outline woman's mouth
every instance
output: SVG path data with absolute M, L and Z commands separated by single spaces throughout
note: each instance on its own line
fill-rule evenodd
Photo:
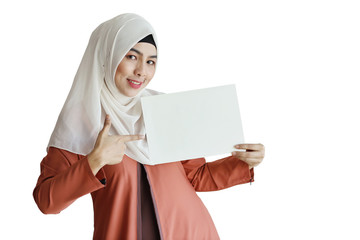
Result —
M 130 79 L 127 79 L 129 84 L 131 87 L 136 89 L 140 88 L 143 83 L 143 82 L 138 81 Z

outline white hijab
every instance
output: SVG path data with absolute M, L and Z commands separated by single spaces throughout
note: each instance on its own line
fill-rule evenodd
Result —
M 106 113 L 110 115 L 112 126 L 110 130 L 110 134 L 130 135 L 137 134 L 145 135 L 145 131 L 140 98 L 144 96 L 156 95 L 162 93 L 148 89 L 143 89 L 134 97 L 128 97 L 120 93 L 115 84 L 114 78 L 117 67 L 128 51 L 140 40 L 151 33 L 158 49 L 156 34 L 150 24 L 143 18 L 135 14 L 128 13 L 122 14 L 99 25 L 93 32 L 77 72 L 71 89 L 59 116 L 54 130 L 51 136 L 47 149 L 52 146 L 78 154 L 87 155 L 92 151 L 99 132 L 103 126 Z M 149 163 L 149 157 L 147 141 L 143 140 L 127 142 L 127 146 L 125 154 L 141 163 Z

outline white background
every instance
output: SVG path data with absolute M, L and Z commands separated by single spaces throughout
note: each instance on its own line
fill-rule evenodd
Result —
M 252 143 L 262 142 L 266 147 L 266 155 L 262 164 L 255 169 L 255 183 L 236 186 L 226 190 L 199 194 L 212 216 L 222 239 L 359 239 L 359 182 L 359 104 L 359 88 L 356 84 L 360 79 L 360 7 L 358 1 L 339 0 L 265 1 L 199 1 L 188 0 L 176 1 L 68 1 L 14 0 L 0 3 L 1 129 L 1 239 L 91 239 L 93 228 L 91 196 L 84 196 L 58 215 L 42 215 L 33 200 L 32 192 L 40 172 L 40 162 L 46 154 L 45 149 L 59 113 L 67 95 L 92 31 L 101 23 L 121 13 L 134 12 L 144 16 L 155 28 L 159 41 L 159 59 L 157 73 L 148 87 L 159 91 L 174 92 L 236 83 L 246 141 Z

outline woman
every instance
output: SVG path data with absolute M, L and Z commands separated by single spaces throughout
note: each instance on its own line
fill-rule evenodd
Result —
M 161 94 L 146 87 L 154 76 L 157 61 L 158 49 L 155 32 L 146 20 L 136 14 L 122 14 L 99 25 L 93 32 L 69 94 L 61 112 L 47 148 L 47 156 L 41 161 L 41 173 L 33 194 L 39 209 L 46 214 L 57 214 L 81 196 L 91 193 L 94 207 L 94 239 L 219 239 L 215 226 L 206 208 L 195 191 L 211 191 L 223 189 L 232 186 L 253 181 L 253 168 L 263 160 L 264 150 L 262 144 L 244 144 L 237 148 L 247 149 L 246 153 L 237 151 L 231 156 L 207 164 L 204 158 L 195 159 L 152 166 L 140 164 L 148 159 L 148 152 L 140 101 L 140 97 Z

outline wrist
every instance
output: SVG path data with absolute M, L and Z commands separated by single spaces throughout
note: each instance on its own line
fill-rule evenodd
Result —
M 91 169 L 94 175 L 96 175 L 99 170 L 105 165 L 106 165 L 102 160 L 101 156 L 95 152 L 94 151 L 87 155 L 87 158 Z

